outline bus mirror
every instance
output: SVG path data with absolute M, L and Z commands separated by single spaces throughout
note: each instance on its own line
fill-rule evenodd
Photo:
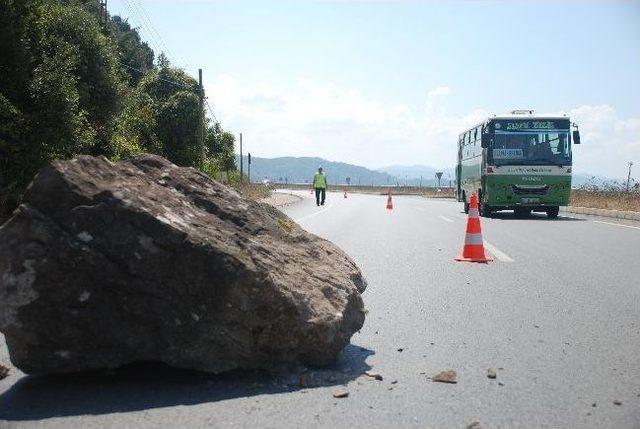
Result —
M 580 144 L 580 135 L 578 130 L 576 130 L 572 132 L 573 145 L 574 144 Z
M 481 136 L 481 147 L 484 148 L 488 148 L 489 146 L 489 135 L 483 133 Z

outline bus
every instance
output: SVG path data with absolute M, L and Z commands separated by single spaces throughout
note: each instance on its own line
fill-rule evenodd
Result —
M 470 197 L 474 192 L 478 196 L 480 216 L 488 217 L 499 210 L 513 210 L 517 216 L 526 216 L 533 212 L 545 212 L 549 218 L 557 218 L 560 206 L 568 205 L 571 189 L 572 159 L 572 144 L 581 144 L 578 126 L 565 116 L 536 116 L 532 110 L 523 111 L 517 110 L 508 115 L 492 117 L 460 134 L 458 140 L 458 151 L 456 171 L 457 200 L 464 203 L 464 211 L 468 214 Z

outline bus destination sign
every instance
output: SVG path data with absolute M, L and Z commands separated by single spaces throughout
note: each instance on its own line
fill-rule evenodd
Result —
M 517 131 L 528 131 L 568 129 L 569 127 L 569 120 L 504 120 L 504 121 L 495 121 L 495 130 L 498 131 L 510 132 Z

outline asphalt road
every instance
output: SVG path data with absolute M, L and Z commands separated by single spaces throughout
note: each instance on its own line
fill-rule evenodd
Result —
M 363 297 L 369 311 L 365 325 L 332 368 L 309 370 L 306 383 L 321 387 L 301 387 L 298 373 L 273 375 L 249 372 L 210 376 L 158 367 L 135 367 L 109 374 L 93 374 L 74 377 L 25 377 L 14 368 L 10 377 L 0 382 L 0 427 L 123 428 L 152 427 L 269 427 L 464 428 L 477 420 L 482 428 L 640 428 L 640 223 L 590 217 L 564 217 L 549 221 L 542 215 L 517 220 L 509 212 L 481 222 L 486 243 L 496 261 L 487 265 L 454 262 L 462 243 L 466 219 L 458 202 L 410 197 L 394 197 L 394 211 L 385 210 L 386 196 L 329 194 L 326 206 L 317 208 L 308 193 L 300 193 L 304 201 L 283 209 L 306 229 L 335 242 L 355 259 L 370 283 Z M 457 371 L 458 384 L 433 383 L 428 377 L 446 368 Z M 345 385 L 350 397 L 335 400 L 331 390 Z M 383 375 L 382 382 L 361 375 L 367 368 Z M 0 346 L 0 362 L 7 364 L 6 348 Z M 496 380 L 486 377 L 489 367 L 497 373 Z

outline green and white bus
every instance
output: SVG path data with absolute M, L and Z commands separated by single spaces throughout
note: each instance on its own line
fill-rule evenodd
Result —
M 509 115 L 493 117 L 460 134 L 458 141 L 458 156 L 456 172 L 457 200 L 464 203 L 465 212 L 468 212 L 470 196 L 475 192 L 478 196 L 480 216 L 489 216 L 497 210 L 514 210 L 517 215 L 523 216 L 534 212 L 546 212 L 549 218 L 557 218 L 560 206 L 568 205 L 571 188 L 572 160 L 571 145 L 581 143 L 577 127 L 567 116 L 537 116 L 531 111 L 514 111 Z

